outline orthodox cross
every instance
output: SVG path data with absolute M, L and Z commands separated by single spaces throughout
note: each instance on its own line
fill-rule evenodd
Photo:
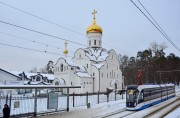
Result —
M 93 10 L 92 15 L 95 17 L 92 19 L 96 19 L 95 14 L 96 16 L 97 11 L 95 10 Z

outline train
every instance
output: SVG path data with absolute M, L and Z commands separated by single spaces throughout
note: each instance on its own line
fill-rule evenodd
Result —
M 160 84 L 158 85 L 128 85 L 126 88 L 126 109 L 129 110 L 141 110 L 145 109 L 154 105 L 162 102 L 172 98 L 175 97 L 175 85 L 173 84 Z

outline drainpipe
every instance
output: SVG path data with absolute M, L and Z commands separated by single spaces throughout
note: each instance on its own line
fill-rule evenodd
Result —
M 100 91 L 100 69 L 98 69 L 99 73 L 99 93 Z

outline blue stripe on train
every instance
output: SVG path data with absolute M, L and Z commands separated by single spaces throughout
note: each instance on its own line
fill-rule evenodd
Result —
M 158 104 L 164 101 L 172 98 L 176 96 L 174 95 L 167 97 L 161 100 L 158 100 L 149 104 L 145 105 L 138 109 L 135 110 L 142 110 L 154 105 Z

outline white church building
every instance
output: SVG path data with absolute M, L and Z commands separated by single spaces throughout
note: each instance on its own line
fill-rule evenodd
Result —
M 58 59 L 54 67 L 54 74 L 55 80 L 54 78 L 53 84 L 58 85 L 64 85 L 81 86 L 81 88 L 79 89 L 71 89 L 70 93 L 84 93 L 89 92 L 89 93 L 106 92 L 107 88 L 112 89 L 121 89 L 123 84 L 122 85 L 123 81 L 122 73 L 120 69 L 118 58 L 118 56 L 114 50 L 113 49 L 109 50 L 106 50 L 106 49 L 102 47 L 102 35 L 103 31 L 101 27 L 97 25 L 95 15 L 96 11 L 94 10 L 93 14 L 94 16 L 92 25 L 90 25 L 87 29 L 86 34 L 87 32 L 87 48 L 84 49 L 82 48 L 77 49 L 74 54 L 74 57 L 70 59 L 65 57 L 62 57 Z M 67 47 L 67 43 L 65 43 L 65 47 L 64 54 L 67 55 L 68 53 Z M 67 92 L 64 89 L 63 92 Z

